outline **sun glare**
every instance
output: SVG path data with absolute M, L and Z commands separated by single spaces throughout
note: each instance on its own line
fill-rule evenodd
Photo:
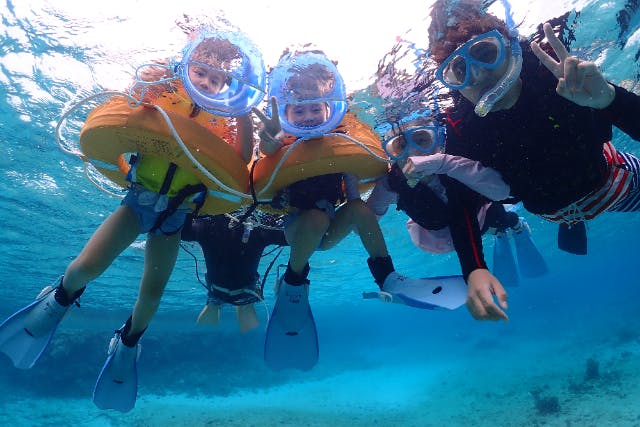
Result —
M 222 16 L 247 34 L 261 50 L 267 67 L 274 66 L 285 48 L 309 44 L 325 51 L 330 58 L 337 61 L 349 92 L 360 89 L 371 83 L 379 62 L 398 40 L 410 32 L 411 42 L 421 49 L 428 46 L 426 35 L 431 1 L 417 0 L 401 0 L 379 4 L 361 1 L 327 0 L 301 7 L 299 0 L 280 0 L 273 2 L 227 2 L 215 5 L 222 10 L 211 8 L 211 2 L 176 2 L 161 6 L 148 0 L 112 0 L 105 2 L 58 2 L 43 0 L 27 0 L 14 3 L 13 15 L 17 19 L 33 23 L 35 30 L 45 32 L 53 45 L 60 44 L 65 49 L 83 52 L 75 61 L 84 59 L 86 63 L 80 73 L 84 77 L 76 83 L 83 89 L 91 89 L 91 85 L 112 89 L 124 87 L 129 83 L 135 66 L 166 57 L 179 58 L 188 36 L 175 24 L 188 18 L 192 21 L 204 22 Z M 539 22 L 567 9 L 569 1 L 543 2 L 535 4 L 522 0 L 513 0 L 512 5 L 518 21 Z M 29 35 L 27 30 L 23 33 L 13 36 L 28 48 Z M 20 64 L 23 69 L 37 68 L 35 60 Z M 497 0 L 492 7 L 495 13 L 500 14 L 501 2 Z M 60 79 L 75 75 L 72 70 L 66 70 Z M 48 72 L 60 72 L 59 67 L 48 67 Z M 93 79 L 86 79 L 86 70 L 92 71 Z M 67 61 L 65 65 L 73 66 L 73 61 Z

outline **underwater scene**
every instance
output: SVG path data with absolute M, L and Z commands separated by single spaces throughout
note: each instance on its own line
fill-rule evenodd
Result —
M 434 287 L 428 303 L 419 304 L 382 291 L 370 273 L 369 253 L 354 231 L 329 250 L 316 250 L 309 260 L 308 297 L 317 333 L 317 353 L 309 364 L 294 364 L 306 355 L 303 349 L 280 347 L 276 356 L 295 360 L 290 368 L 269 360 L 268 323 L 276 319 L 277 281 L 289 273 L 290 246 L 266 245 L 257 268 L 265 294 L 254 305 L 259 325 L 242 331 L 233 305 L 223 304 L 216 321 L 196 323 L 208 300 L 206 260 L 198 242 L 183 241 L 159 307 L 140 341 L 136 357 L 137 383 L 130 409 L 103 408 L 93 393 L 107 357 L 114 355 L 110 340 L 132 314 L 145 264 L 145 234 L 139 234 L 70 307 L 36 364 L 20 363 L 0 352 L 0 425 L 26 426 L 640 426 L 640 278 L 632 267 L 639 262 L 640 215 L 635 212 L 606 212 L 586 222 L 586 254 L 573 254 L 559 248 L 558 225 L 531 214 L 519 202 L 506 208 L 528 223 L 531 240 L 547 267 L 533 278 L 524 271 L 518 240 L 512 235 L 502 240 L 488 232 L 482 238 L 484 256 L 491 271 L 497 263 L 496 253 L 507 249 L 517 270 L 511 280 L 500 279 L 508 294 L 507 321 L 479 321 L 470 314 L 463 294 L 438 306 L 440 287 Z M 2 1 L 0 8 L 0 184 L 0 224 L 0 322 L 32 303 L 45 286 L 55 286 L 97 228 L 120 206 L 126 165 L 110 169 L 80 153 L 80 133 L 89 112 L 117 92 L 127 91 L 144 65 L 189 55 L 189 30 L 216 20 L 241 28 L 261 53 L 264 64 L 252 63 L 241 78 L 229 71 L 225 89 L 238 98 L 248 89 L 257 107 L 271 118 L 277 113 L 265 92 L 251 91 L 264 83 L 255 68 L 273 69 L 286 47 L 312 45 L 336 62 L 345 84 L 331 86 L 331 112 L 346 109 L 369 128 L 373 144 L 367 154 L 356 156 L 357 169 L 386 167 L 380 142 L 386 129 L 416 108 L 447 108 L 446 93 L 416 90 L 428 63 L 432 1 L 402 0 L 391 4 L 327 1 L 312 11 L 294 0 L 263 3 L 165 5 L 142 0 L 79 3 L 42 0 Z M 542 24 L 552 20 L 570 54 L 595 63 L 608 81 L 640 96 L 640 0 L 490 1 L 451 0 L 452 9 L 475 3 L 502 20 L 509 11 L 522 39 L 544 34 Z M 455 251 L 431 254 L 416 246 L 407 228 L 408 214 L 392 205 L 378 221 L 396 272 L 414 279 L 446 277 L 461 284 L 462 269 Z M 640 143 L 615 127 L 611 141 L 618 151 L 640 156 Z M 0 327 L 0 351 L 11 345 L 7 322 Z M 252 114 L 255 129 L 270 125 L 244 105 L 242 114 Z M 219 206 L 232 206 L 240 187 L 221 197 Z M 258 218 L 263 205 L 257 204 L 255 212 L 234 212 L 235 218 Z M 220 100 L 194 89 L 203 99 L 203 111 Z M 220 214 L 234 210 L 213 207 L 205 202 L 202 211 Z M 121 399 L 118 381 L 106 399 Z M 280 218 L 268 226 L 279 230 L 288 219 Z M 361 185 L 364 200 L 371 192 L 370 181 Z M 339 89 L 344 89 L 348 105 L 340 106 Z M 16 333 L 34 337 L 27 327 L 19 326 Z M 221 243 L 216 249 L 217 256 L 231 250 Z M 181 119 L 168 120 L 180 134 Z M 247 239 L 259 224 L 243 228 Z

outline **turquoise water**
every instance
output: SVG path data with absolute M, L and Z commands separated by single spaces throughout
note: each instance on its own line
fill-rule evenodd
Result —
M 540 280 L 522 280 L 519 287 L 510 289 L 510 323 L 481 323 L 473 320 L 464 307 L 452 312 L 425 311 L 362 299 L 361 292 L 376 290 L 366 266 L 366 253 L 353 235 L 332 251 L 313 255 L 311 301 L 320 335 L 320 363 L 310 372 L 271 372 L 263 365 L 262 354 L 266 313 L 273 306 L 273 272 L 267 282 L 266 309 L 258 306 L 262 327 L 246 335 L 238 334 L 233 311 L 225 310 L 220 327 L 205 329 L 195 326 L 195 321 L 206 295 L 195 278 L 193 258 L 182 251 L 159 312 L 142 340 L 137 407 L 127 415 L 96 409 L 91 402 L 91 390 L 105 357 L 108 339 L 127 317 L 134 302 L 142 266 L 142 252 L 135 247 L 126 250 L 101 278 L 90 284 L 80 306 L 65 319 L 45 357 L 31 371 L 17 371 L 3 354 L 0 358 L 0 423 L 7 425 L 326 425 L 453 425 L 468 426 L 589 425 L 640 426 L 640 281 L 636 272 L 640 218 L 637 214 L 607 214 L 589 223 L 589 256 L 571 256 L 555 248 L 556 227 L 522 212 L 532 227 L 534 238 L 549 263 L 550 275 Z M 50 12 L 57 26 L 44 19 L 27 19 L 8 1 L 2 8 L 0 127 L 1 202 L 0 317 L 4 318 L 34 298 L 42 287 L 53 282 L 119 200 L 103 193 L 89 183 L 78 160 L 61 152 L 54 141 L 54 127 L 64 110 L 80 96 L 108 87 L 96 64 L 104 64 L 108 41 L 88 32 L 91 23 L 68 19 L 48 4 L 41 10 Z M 576 22 L 576 40 L 571 47 L 583 56 L 598 61 L 611 81 L 638 89 L 640 38 L 637 2 L 618 1 L 575 2 L 581 13 Z M 460 270 L 454 255 L 428 255 L 413 247 L 404 228 L 405 215 L 394 210 L 380 221 L 398 271 L 414 277 L 453 274 Z M 617 133 L 613 143 L 625 150 L 640 153 L 637 143 Z M 589 380 L 585 377 L 589 358 L 598 362 L 600 376 Z M 125 64 L 137 56 L 110 57 L 112 64 Z M 73 41 L 76 35 L 94 36 L 85 46 Z M 628 20 L 615 19 L 627 5 Z M 492 242 L 485 240 L 486 254 L 491 259 Z M 127 19 L 111 19 L 115 28 Z M 266 257 L 261 267 L 263 272 L 272 257 Z M 286 261 L 287 249 L 278 261 Z

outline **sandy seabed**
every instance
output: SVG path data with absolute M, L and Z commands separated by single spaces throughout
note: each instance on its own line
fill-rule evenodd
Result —
M 23 400 L 6 403 L 0 407 L 0 424 L 17 426 L 62 425 L 87 426 L 244 426 L 478 426 L 640 426 L 640 341 L 636 338 L 619 344 L 568 341 L 542 344 L 534 342 L 516 349 L 498 348 L 480 351 L 473 357 L 448 361 L 435 360 L 401 366 L 385 366 L 372 370 L 350 371 L 313 381 L 292 383 L 276 387 L 246 391 L 225 397 L 139 394 L 136 408 L 127 414 L 95 409 L 90 400 L 70 399 Z

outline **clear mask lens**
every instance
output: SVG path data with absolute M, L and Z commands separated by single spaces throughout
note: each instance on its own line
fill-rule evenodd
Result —
M 384 150 L 391 159 L 396 160 L 401 160 L 411 155 L 426 155 L 433 154 L 439 144 L 435 126 L 422 126 L 408 129 L 388 139 L 383 146 Z
M 189 80 L 193 86 L 195 88 L 204 94 L 210 96 L 224 93 L 228 89 L 231 78 L 226 71 L 200 62 L 190 62 L 189 67 L 188 76 Z
M 421 128 L 410 129 L 405 132 L 406 137 L 411 147 L 425 154 L 431 154 L 435 148 L 436 142 L 436 136 L 434 130 L 426 127 L 419 127 Z
M 446 85 L 451 88 L 457 90 L 462 89 L 469 84 L 471 69 L 472 65 L 488 69 L 494 69 L 500 66 L 505 58 L 506 52 L 506 47 L 503 36 L 495 29 L 472 39 L 461 46 L 448 57 L 441 65 L 436 72 L 436 76 Z
M 328 103 L 315 100 L 311 100 L 306 102 L 300 102 L 287 105 L 286 110 L 286 118 L 292 125 L 303 128 L 309 128 L 322 125 L 329 120 L 330 114 L 330 108 Z
M 391 159 L 396 160 L 400 160 L 406 157 L 408 153 L 408 144 L 405 136 L 401 134 L 391 138 L 386 142 L 384 146 L 384 150 Z
M 473 44 L 469 49 L 469 57 L 473 59 L 475 63 L 491 65 L 495 65 L 499 57 L 500 45 L 499 41 L 494 37 L 492 37 Z

